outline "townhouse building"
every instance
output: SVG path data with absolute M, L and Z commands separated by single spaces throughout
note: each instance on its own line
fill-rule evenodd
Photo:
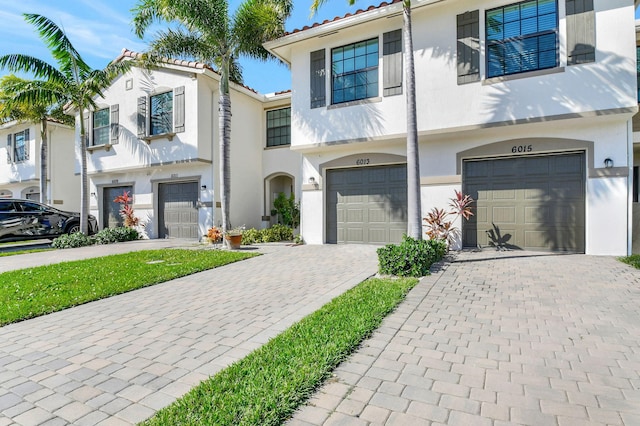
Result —
M 91 200 L 91 213 L 97 217 L 101 228 L 117 226 L 123 220 L 119 215 L 120 205 L 112 200 L 126 191 L 133 196 L 133 207 L 150 238 L 180 238 L 201 239 L 208 227 L 220 225 L 218 108 L 219 76 L 212 68 L 204 64 L 179 60 L 168 60 L 151 69 L 133 67 L 128 73 L 117 78 L 96 102 L 98 107 L 87 112 L 85 120 Z M 300 155 L 289 150 L 290 92 L 262 95 L 245 86 L 232 83 L 231 178 L 230 220 L 233 226 L 264 227 L 274 220 L 270 214 L 274 197 L 280 192 L 290 194 L 295 191 L 300 170 Z M 130 60 L 138 57 L 137 53 L 125 49 L 117 60 Z M 79 115 L 76 110 L 76 136 L 79 140 Z M 77 147 L 76 158 L 81 158 Z
M 490 247 L 624 256 L 632 250 L 633 207 L 637 197 L 634 189 L 634 142 L 640 142 L 639 133 L 633 133 L 632 118 L 638 110 L 634 0 L 490 0 L 471 2 L 464 0 L 413 0 L 412 11 L 422 207 L 423 216 L 433 207 L 444 208 L 457 189 L 476 199 L 475 214 L 471 221 L 457 224 L 462 228 L 461 247 Z M 402 3 L 396 0 L 294 31 L 265 45 L 269 51 L 290 65 L 292 77 L 291 149 L 302 155 L 302 234 L 308 243 L 382 243 L 399 241 L 406 228 L 406 87 L 402 37 Z
M 0 140 L 6 141 L 0 152 L 0 198 L 18 198 L 40 200 L 40 170 L 41 160 L 40 156 L 42 137 L 39 123 L 8 121 L 0 125 Z M 47 157 L 47 189 L 46 202 L 62 210 L 78 211 L 80 202 L 80 178 L 74 174 L 75 160 L 74 152 L 75 141 L 73 128 L 50 119 L 47 123 L 48 152 Z

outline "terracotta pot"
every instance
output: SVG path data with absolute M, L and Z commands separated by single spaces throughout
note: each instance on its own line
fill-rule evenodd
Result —
M 240 248 L 242 239 L 242 235 L 225 235 L 225 239 L 227 240 L 229 248 L 232 249 L 238 249 Z

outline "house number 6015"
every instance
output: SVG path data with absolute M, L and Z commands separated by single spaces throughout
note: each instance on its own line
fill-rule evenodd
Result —
M 533 149 L 532 145 L 519 145 L 517 146 L 513 146 L 512 149 L 512 153 L 518 153 L 531 152 L 534 150 Z
M 356 165 L 366 165 L 370 164 L 370 159 L 368 158 L 361 158 L 356 160 Z

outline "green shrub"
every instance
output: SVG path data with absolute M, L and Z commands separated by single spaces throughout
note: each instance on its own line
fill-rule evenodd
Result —
M 428 275 L 432 264 L 442 259 L 448 249 L 444 240 L 417 240 L 404 235 L 402 242 L 398 245 L 390 244 L 377 250 L 379 265 L 379 272 L 385 275 L 389 275 L 419 277 Z
M 242 235 L 242 245 L 248 245 L 262 242 L 262 231 L 254 228 L 250 228 L 250 229 L 245 230 Z
M 291 227 L 279 224 L 274 224 L 272 227 L 260 230 L 253 228 L 243 231 L 242 245 L 246 245 L 258 243 L 264 243 L 286 241 L 291 241 L 294 239 L 293 234 L 293 230 Z
M 78 233 L 65 234 L 53 240 L 52 247 L 59 249 L 71 248 L 75 248 L 80 247 L 89 246 L 94 244 L 94 240 L 91 238 L 80 232 L 76 232 Z
M 107 244 L 119 242 L 123 242 L 136 240 L 140 238 L 140 234 L 136 229 L 128 227 L 115 227 L 113 228 L 106 228 L 100 231 L 93 237 L 96 244 Z

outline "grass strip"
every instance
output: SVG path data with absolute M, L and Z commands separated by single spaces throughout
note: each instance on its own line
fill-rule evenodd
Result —
M 165 249 L 140 251 L 11 271 L 0 274 L 0 326 L 57 311 L 70 307 L 159 283 L 255 256 L 253 253 L 210 250 Z
M 414 278 L 398 279 L 369 279 L 343 294 L 272 339 L 266 344 L 194 388 L 187 394 L 146 421 L 143 425 L 278 425 L 291 416 L 330 375 L 333 369 L 350 355 L 380 324 L 384 317 L 402 301 L 407 293 L 419 281 Z
M 618 260 L 622 262 L 630 265 L 637 269 L 640 269 L 640 255 L 636 254 L 637 255 L 633 255 L 624 257 L 619 257 Z
M 4 257 L 17 255 L 33 253 L 56 250 L 52 248 L 41 248 L 39 249 L 30 249 L 18 250 L 12 251 L 0 252 L 0 257 Z

